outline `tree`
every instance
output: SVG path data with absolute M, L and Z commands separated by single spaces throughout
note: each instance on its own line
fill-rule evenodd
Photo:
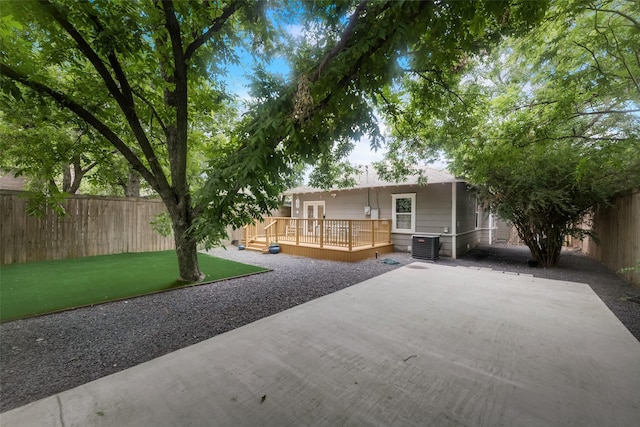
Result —
M 3 154 L 0 160 L 0 168 L 27 177 L 27 188 L 33 192 L 50 196 L 50 201 L 59 199 L 63 193 L 74 194 L 79 191 L 82 183 L 90 182 L 84 186 L 84 192 L 99 192 L 110 187 L 121 186 L 125 189 L 124 194 L 128 196 L 139 196 L 139 175 L 133 174 L 111 146 L 92 128 L 79 118 L 67 117 L 51 100 L 33 93 L 20 94 L 21 102 L 10 102 L 4 97 L 0 97 L 0 150 Z M 112 188 L 108 193 L 115 194 Z
M 443 89 L 450 95 L 435 102 L 418 89 L 433 83 L 419 80 L 411 83 L 412 93 L 411 104 L 402 120 L 397 121 L 396 132 L 398 136 L 392 156 L 395 161 L 425 155 L 439 149 L 445 150 L 452 159 L 452 169 L 475 184 L 482 199 L 503 217 L 513 222 L 520 236 L 542 266 L 557 266 L 564 235 L 580 233 L 573 225 L 596 204 L 605 203 L 619 192 L 640 184 L 640 142 L 638 77 L 640 68 L 638 61 L 638 28 L 631 2 L 609 1 L 591 4 L 568 2 L 556 2 L 542 25 L 524 38 L 505 40 L 494 54 L 477 60 L 476 65 L 453 85 Z M 405 134 L 412 148 L 410 152 L 401 145 Z
M 296 46 L 290 59 L 294 78 L 286 81 L 259 68 L 253 73 L 253 98 L 238 125 L 221 137 L 216 119 L 229 106 L 223 78 L 225 64 L 238 60 L 239 47 L 252 54 L 258 62 L 267 60 L 273 49 L 279 46 L 277 12 L 265 12 L 277 4 L 259 0 L 154 2 L 103 1 L 83 2 L 44 0 L 3 4 L 0 62 L 3 92 L 16 96 L 25 88 L 51 97 L 70 114 L 80 118 L 106 139 L 162 198 L 171 217 L 181 278 L 192 282 L 201 278 L 196 255 L 197 240 L 218 241 L 227 225 L 242 226 L 272 208 L 286 185 L 292 164 L 322 162 L 334 155 L 333 142 L 376 130 L 369 100 L 377 89 L 391 83 L 399 75 L 395 65 L 400 57 L 421 67 L 448 69 L 467 52 L 477 50 L 504 34 L 529 28 L 544 9 L 544 2 L 468 2 L 325 1 L 296 3 L 282 13 L 301 13 L 306 17 L 307 37 Z M 208 158 L 203 172 L 194 176 L 187 173 L 191 146 L 206 140 Z
M 201 276 L 196 257 L 196 241 L 189 229 L 195 215 L 187 175 L 189 137 L 196 139 L 199 129 L 190 132 L 189 114 L 192 119 L 209 114 L 222 106 L 226 97 L 218 82 L 209 80 L 209 68 L 233 55 L 233 46 L 240 43 L 236 34 L 243 29 L 252 32 L 255 40 L 268 32 L 262 9 L 254 2 L 232 2 L 221 7 L 205 2 L 155 3 L 106 2 L 100 1 L 88 3 L 39 1 L 4 5 L 4 22 L 11 30 L 3 39 L 3 63 L 0 70 L 8 85 L 18 83 L 35 91 L 49 96 L 102 135 L 152 187 L 164 201 L 172 221 L 181 279 L 189 281 L 199 280 Z

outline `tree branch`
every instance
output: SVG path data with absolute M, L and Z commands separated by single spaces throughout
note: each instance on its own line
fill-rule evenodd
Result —
M 554 101 L 541 101 L 523 105 L 518 106 L 514 107 L 511 111 L 513 112 L 525 109 L 529 109 L 540 106 L 545 106 L 554 104 L 560 102 L 556 100 L 552 100 Z
M 632 70 L 630 69 L 625 57 L 621 49 L 620 44 L 610 23 L 608 25 L 610 30 L 612 34 L 613 39 L 615 42 L 615 48 L 619 55 L 620 55 L 620 59 L 623 64 L 628 75 L 631 80 L 634 84 L 639 94 L 640 94 L 640 84 L 636 78 L 633 74 Z
M 578 112 L 572 116 L 569 117 L 569 119 L 583 116 L 594 115 L 620 114 L 628 114 L 640 112 L 640 109 L 631 109 L 629 110 L 603 110 L 583 112 Z
M 95 167 L 99 164 L 95 161 L 83 169 L 81 163 L 79 155 L 74 161 L 73 165 L 74 167 L 74 174 L 73 181 L 70 186 L 68 190 L 69 193 L 74 194 L 78 191 L 82 180 L 85 175 Z
M 397 109 L 394 103 L 390 102 L 384 94 L 382 90 L 376 90 L 376 93 L 380 96 L 387 106 L 387 109 L 392 117 L 394 128 L 399 135 L 405 140 L 406 136 L 401 130 L 398 126 L 398 122 L 401 120 L 398 118 L 404 116 L 405 112 L 401 109 L 401 114 L 397 114 Z
M 162 5 L 165 17 L 165 26 L 167 29 L 171 42 L 172 52 L 175 63 L 174 72 L 176 79 L 182 79 L 186 82 L 186 67 L 184 66 L 185 60 L 185 53 L 183 52 L 183 48 L 180 28 L 180 24 L 175 14 L 175 10 L 173 6 L 173 2 L 170 0 L 166 0 L 161 3 Z M 179 82 L 173 82 L 177 84 Z
M 431 79 L 426 76 L 422 73 L 418 72 L 418 76 L 429 82 L 434 83 L 439 86 L 441 86 L 444 90 L 458 99 L 466 109 L 468 106 L 465 101 L 461 98 L 459 94 L 450 89 L 447 84 L 443 82 L 439 79 Z
M 348 71 L 334 86 L 334 90 L 328 93 L 325 98 L 316 103 L 312 111 L 312 114 L 319 112 L 326 107 L 336 91 L 347 87 L 354 79 L 363 62 L 371 55 L 385 44 L 388 40 L 379 38 L 375 44 L 369 48 L 367 52 L 362 54 L 352 65 Z M 315 74 L 319 76 L 319 72 Z
M 559 140 L 576 138 L 581 139 L 587 141 L 601 141 L 622 142 L 631 140 L 631 138 L 604 137 L 593 137 L 585 135 L 566 135 L 562 136 L 555 137 L 552 139 L 561 139 Z
M 340 39 L 333 48 L 332 50 L 327 53 L 320 63 L 320 64 L 311 78 L 311 82 L 316 82 L 319 78 L 321 73 L 331 59 L 337 55 L 342 50 L 346 47 L 347 43 L 353 32 L 362 12 L 366 7 L 368 0 L 361 0 L 350 18 L 347 26 L 343 32 Z
M 142 100 L 151 110 L 152 116 L 156 118 L 160 126 L 165 134 L 166 134 L 167 131 L 166 126 L 159 115 L 157 111 L 151 102 L 142 94 L 136 90 L 134 90 L 136 89 L 132 90 L 133 94 Z
M 324 99 L 318 102 L 311 112 L 315 113 L 322 110 L 328 104 L 336 90 L 345 88 L 356 76 L 364 61 L 390 41 L 389 38 L 382 38 L 378 37 L 375 43 L 368 48 L 366 52 L 363 52 L 351 66 L 341 79 L 334 86 L 334 91 L 328 93 Z M 358 18 L 360 13 L 359 9 L 366 7 L 366 0 L 362 0 L 359 4 L 357 9 L 351 17 L 349 25 L 343 33 L 341 39 L 331 51 L 325 56 L 316 70 L 312 75 L 313 77 L 312 81 L 316 81 L 319 79 L 321 72 L 331 59 L 332 59 L 346 46 L 347 42 L 353 31 L 353 27 Z M 388 0 L 376 14 L 378 15 L 390 7 L 392 2 Z M 420 2 L 420 11 L 432 3 L 426 2 Z
M 167 127 L 167 143 L 172 181 L 172 185 L 177 189 L 178 194 L 188 194 L 188 185 L 186 179 L 188 120 L 188 102 L 187 69 L 183 48 L 180 26 L 171 0 L 161 2 L 165 17 L 165 25 L 170 38 L 174 63 L 174 79 L 175 89 L 166 99 L 167 104 L 175 109 L 175 124 Z
M 604 12 L 616 14 L 626 19 L 631 22 L 634 26 L 639 27 L 640 27 L 640 22 L 633 18 L 633 17 L 618 10 L 614 10 L 608 9 L 598 8 L 591 6 L 587 6 L 586 9 L 589 10 L 597 12 Z
M 0 74 L 1 74 L 26 86 L 39 93 L 45 94 L 51 97 L 62 106 L 67 108 L 72 111 L 79 117 L 95 129 L 109 141 L 125 158 L 145 179 L 154 189 L 158 190 L 158 184 L 155 176 L 146 168 L 142 162 L 116 134 L 105 124 L 83 107 L 71 99 L 66 95 L 51 88 L 45 85 L 29 79 L 28 76 L 17 71 L 3 63 L 0 63 Z
M 211 26 L 200 36 L 191 42 L 187 47 L 184 54 L 184 60 L 189 61 L 199 47 L 203 45 L 213 37 L 223 26 L 227 21 L 240 7 L 242 2 L 238 0 L 227 5 L 227 6 L 219 17 L 215 18 Z
M 593 50 L 588 48 L 587 46 L 577 42 L 573 43 L 589 52 L 596 65 L 595 67 L 598 72 L 603 75 L 607 75 L 606 74 L 602 68 L 596 55 L 594 51 Z
M 119 83 L 121 88 L 121 92 L 127 101 L 129 102 L 130 108 L 134 108 L 134 102 L 131 87 L 118 59 L 112 47 L 110 49 L 107 57 Z M 92 13 L 88 15 L 95 26 L 97 31 L 100 33 L 104 31 L 104 27 L 96 15 Z
M 60 25 L 72 38 L 76 43 L 79 49 L 87 58 L 95 68 L 105 83 L 109 91 L 114 97 L 120 105 L 124 104 L 125 99 L 117 84 L 106 67 L 103 61 L 84 38 L 66 18 L 49 0 L 39 0 L 41 5 Z
M 40 0 L 40 3 L 44 8 L 74 40 L 80 50 L 92 64 L 105 83 L 109 92 L 113 95 L 125 116 L 156 178 L 152 179 L 156 184 L 155 188 L 168 188 L 169 186 L 163 170 L 150 143 L 146 137 L 146 135 L 140 124 L 134 106 L 129 103 L 99 56 L 77 30 L 55 6 L 47 0 Z M 137 167 L 133 163 L 132 166 Z M 112 143 L 114 142 L 108 138 Z

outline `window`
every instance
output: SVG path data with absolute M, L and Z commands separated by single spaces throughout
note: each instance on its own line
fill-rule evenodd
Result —
M 392 194 L 392 217 L 393 219 L 392 232 L 401 233 L 411 233 L 415 232 L 416 204 L 416 193 L 406 193 L 404 194 Z

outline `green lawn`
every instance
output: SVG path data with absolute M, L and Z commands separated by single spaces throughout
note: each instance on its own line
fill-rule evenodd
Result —
M 160 252 L 130 253 L 51 261 L 6 265 L 0 266 L 0 321 L 16 319 L 56 311 L 142 295 L 192 285 L 177 281 L 178 275 L 177 259 L 174 250 Z M 264 268 L 243 264 L 206 255 L 198 254 L 200 268 L 206 275 L 204 282 L 212 281 L 266 271 Z

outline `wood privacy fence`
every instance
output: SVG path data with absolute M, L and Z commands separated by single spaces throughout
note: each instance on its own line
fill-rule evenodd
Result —
M 601 262 L 610 269 L 617 271 L 623 268 L 635 266 L 640 259 L 640 189 L 635 189 L 615 199 L 610 206 L 597 206 L 592 219 L 592 227 L 600 241 L 598 245 L 590 238 L 586 238 L 580 245 L 584 253 Z M 625 279 L 636 285 L 640 285 L 640 272 L 630 272 L 621 273 Z
M 173 236 L 163 237 L 153 230 L 150 224 L 157 214 L 167 211 L 162 201 L 142 198 L 128 198 L 73 195 L 62 203 L 67 215 L 61 217 L 49 210 L 41 218 L 27 215 L 27 200 L 22 192 L 0 190 L 0 264 L 6 264 L 81 257 L 129 252 L 142 252 L 175 249 Z

